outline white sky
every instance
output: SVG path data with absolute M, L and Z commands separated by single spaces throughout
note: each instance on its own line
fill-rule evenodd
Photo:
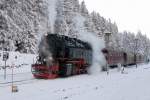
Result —
M 132 32 L 137 33 L 138 30 L 141 30 L 143 34 L 145 34 L 150 38 L 150 5 L 150 0 L 84 0 L 88 9 L 90 12 L 94 10 L 95 11 L 100 13 L 100 15 L 108 19 L 109 18 L 117 23 L 119 31 L 122 32 L 124 30 L 126 30 Z M 79 0 L 80 2 L 83 0 Z

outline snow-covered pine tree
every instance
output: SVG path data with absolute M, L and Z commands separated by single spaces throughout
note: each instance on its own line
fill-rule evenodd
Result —
M 52 29 L 47 29 L 53 27 L 49 25 L 48 20 L 51 14 L 48 10 L 48 3 L 52 2 L 49 0 L 0 0 L 0 39 L 0 49 L 7 50 L 17 50 L 21 52 L 34 53 L 37 51 L 38 43 L 42 35 L 48 32 Z M 83 1 L 80 5 L 78 0 L 56 0 L 57 2 L 56 10 L 57 12 L 54 29 L 55 27 L 55 32 L 53 33 L 60 34 L 61 34 L 73 37 L 77 37 L 80 31 L 81 30 L 77 30 L 76 25 L 77 24 L 73 19 L 77 16 L 79 16 L 85 18 L 84 28 L 87 32 L 91 32 L 94 33 L 99 36 L 104 36 L 105 31 L 109 31 L 113 34 L 112 35 L 110 39 L 110 44 L 113 49 L 117 48 L 121 50 L 124 50 L 128 52 L 134 52 L 135 48 L 135 38 L 137 38 L 137 47 L 136 52 L 140 53 L 145 54 L 149 53 L 150 44 L 150 40 L 143 35 L 142 36 L 142 32 L 138 32 L 137 36 L 136 37 L 132 34 L 134 33 L 128 32 L 118 33 L 118 28 L 116 24 L 111 22 L 111 20 L 107 20 L 98 13 L 94 12 L 93 11 L 90 15 L 84 1 Z
M 80 9 L 79 0 L 73 0 L 73 6 L 74 4 L 73 9 L 73 11 L 79 13 L 80 11 Z
M 80 12 L 82 16 L 88 16 L 89 14 L 88 8 L 87 10 L 84 0 L 83 2 L 82 0 L 80 7 Z
M 103 23 L 101 19 L 103 18 L 99 15 L 100 14 L 93 11 L 91 14 L 92 20 L 95 26 L 95 30 L 99 37 L 102 37 L 103 33 L 104 30 L 102 29 L 106 29 L 103 27 L 106 27 L 102 25 Z
M 55 34 L 66 35 L 68 34 L 68 28 L 65 18 L 66 20 L 65 16 L 64 5 L 64 0 L 58 0 L 56 7 L 56 11 L 57 13 L 54 27 Z
M 35 25 L 39 25 L 44 27 L 46 26 L 44 26 L 46 22 L 47 16 L 45 12 L 47 8 L 44 8 L 48 6 L 46 5 L 45 7 L 45 1 L 41 0 L 5 0 L 1 0 L 0 5 L 0 14 L 2 18 L 3 22 L 3 24 L 1 24 L 1 27 L 0 32 L 5 35 L 2 37 L 5 38 L 5 41 L 11 41 L 10 46 L 8 47 L 12 48 L 7 50 L 15 50 L 15 45 L 17 45 L 16 42 L 17 41 L 20 43 L 22 43 L 24 39 L 23 39 L 24 37 L 23 36 L 25 35 L 25 38 L 27 34 L 33 35 L 31 40 L 36 40 L 34 41 L 30 41 L 25 44 L 29 45 L 32 44 L 32 48 L 35 48 L 31 51 L 33 52 L 30 52 L 30 50 L 28 50 L 29 52 L 28 53 L 34 53 L 36 52 L 35 50 L 37 44 L 36 39 L 37 36 L 40 30 L 44 29 L 40 27 L 36 28 L 38 27 Z M 26 47 L 19 51 L 26 51 L 26 50 L 22 50 L 28 48 L 29 47 Z M 4 48 L 4 45 L 3 47 L 0 48 Z M 37 30 L 37 31 L 34 30 L 38 29 Z M 27 39 L 26 37 L 25 39 Z
M 79 9 L 79 4 L 78 0 L 59 0 L 58 4 L 57 5 L 57 15 L 55 25 L 55 33 L 57 34 L 61 34 L 73 37 L 76 37 L 76 31 L 74 30 L 75 26 L 74 21 L 73 23 L 73 19 L 76 15 L 77 13 L 78 15 Z

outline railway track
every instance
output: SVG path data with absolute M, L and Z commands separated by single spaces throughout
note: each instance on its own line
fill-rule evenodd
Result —
M 29 84 L 33 83 L 39 80 L 32 78 L 31 79 L 17 80 L 13 81 L 13 84 L 16 85 Z M 8 81 L 6 82 L 2 82 L 0 83 L 0 87 L 4 87 L 11 86 L 12 85 L 12 81 Z
M 29 65 L 30 64 L 22 64 L 13 66 L 15 68 L 21 68 L 21 67 Z M 11 65 L 7 65 L 6 68 L 7 69 L 11 69 L 13 67 Z M 5 68 L 5 66 L 0 66 L 0 70 L 4 70 Z
M 18 75 L 21 74 L 19 75 L 24 74 L 30 74 L 32 72 L 24 72 L 22 73 L 15 73 L 12 75 Z M 0 74 L 0 78 L 2 76 L 4 76 L 4 74 Z M 11 73 L 7 74 L 8 76 L 13 74 Z
M 35 79 L 35 77 L 34 79 L 32 75 L 31 72 L 24 72 L 22 73 L 14 73 L 13 76 L 14 74 L 14 79 L 13 84 L 16 85 L 28 84 L 33 83 L 39 80 Z M 0 87 L 5 87 L 13 85 L 12 84 L 12 74 L 7 74 L 6 77 L 7 77 L 6 80 L 3 80 L 3 76 L 5 75 L 1 74 L 0 77 Z

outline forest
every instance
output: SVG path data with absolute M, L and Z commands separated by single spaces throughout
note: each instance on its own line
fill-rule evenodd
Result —
M 89 12 L 84 1 L 80 3 L 79 2 L 78 0 L 0 0 L 0 39 L 0 50 L 13 51 L 18 51 L 24 53 L 37 53 L 38 51 L 38 46 L 42 36 L 47 33 L 58 34 L 64 35 L 72 37 L 79 38 L 80 35 L 82 30 L 85 30 L 95 35 L 100 38 L 105 38 L 105 32 L 109 32 L 111 33 L 109 41 L 109 47 L 114 50 L 120 50 L 128 52 L 134 52 L 139 53 L 145 55 L 149 55 L 150 53 L 149 51 L 150 47 L 150 39 L 139 30 L 137 33 L 133 33 L 129 31 L 120 32 L 119 33 L 118 28 L 116 23 L 111 21 L 111 19 L 107 19 L 98 13 L 94 11 L 93 12 Z M 84 18 L 84 28 L 77 28 L 77 24 L 75 20 L 75 18 L 79 16 L 83 18 Z M 82 33 L 85 34 L 87 33 Z

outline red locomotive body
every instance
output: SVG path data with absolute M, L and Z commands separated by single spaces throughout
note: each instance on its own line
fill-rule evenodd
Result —
M 35 64 L 33 65 L 32 66 L 32 72 L 35 78 L 40 78 L 51 79 L 59 77 L 58 76 L 57 72 L 59 71 L 59 66 L 46 66 L 42 64 Z

